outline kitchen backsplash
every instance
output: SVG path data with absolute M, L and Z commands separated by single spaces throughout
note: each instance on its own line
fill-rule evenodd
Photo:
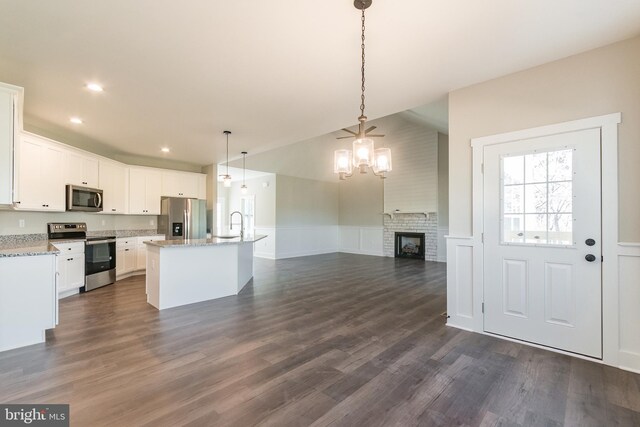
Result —
M 85 222 L 89 233 L 114 230 L 157 230 L 157 216 L 129 215 L 112 215 L 91 213 L 73 212 L 29 212 L 5 210 L 0 212 L 0 236 L 12 235 L 37 234 L 46 233 L 46 224 L 49 222 Z

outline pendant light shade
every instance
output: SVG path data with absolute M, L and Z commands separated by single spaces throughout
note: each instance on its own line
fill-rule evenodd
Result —
M 353 165 L 352 158 L 352 153 L 350 150 L 342 149 L 334 151 L 334 173 L 351 174 Z
M 365 9 L 371 6 L 372 0 L 354 0 L 354 6 L 361 11 L 361 99 L 358 132 L 355 132 L 348 129 L 342 129 L 350 134 L 349 136 L 339 137 L 339 139 L 354 137 L 352 151 L 343 149 L 334 151 L 334 173 L 339 174 L 340 179 L 343 180 L 352 175 L 353 171 L 352 167 L 357 168 L 360 173 L 367 173 L 367 168 L 371 168 L 374 174 L 384 179 L 387 172 L 391 171 L 392 166 L 391 159 L 391 152 L 389 148 L 383 148 L 375 149 L 373 138 L 385 136 L 371 133 L 377 126 L 372 126 L 367 129 L 366 124 L 367 118 L 364 113 L 365 111 Z
M 242 195 L 246 195 L 248 193 L 248 189 L 245 182 L 246 172 L 246 155 L 249 154 L 245 151 L 244 151 L 242 152 L 241 152 L 243 156 L 243 179 L 241 187 L 241 193 Z
M 230 175 L 229 174 L 229 136 L 231 133 L 231 131 L 226 130 L 222 132 L 226 135 L 226 174 L 222 175 L 219 176 L 222 177 L 223 184 L 225 188 L 229 188 L 231 187 L 232 179 Z

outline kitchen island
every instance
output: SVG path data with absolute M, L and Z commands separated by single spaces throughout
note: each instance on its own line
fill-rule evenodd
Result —
M 215 237 L 208 239 L 145 241 L 147 247 L 146 286 L 148 303 L 160 310 L 237 294 L 253 278 L 253 243 L 268 236 L 258 235 L 241 238 L 239 237 L 229 238 Z

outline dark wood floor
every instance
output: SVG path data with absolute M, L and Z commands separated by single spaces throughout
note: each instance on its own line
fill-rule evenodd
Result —
M 144 277 L 131 278 L 89 293 L 68 298 L 60 303 L 60 324 L 49 336 L 48 343 L 0 353 L 0 403 L 70 403 L 72 426 L 270 425 L 274 426 L 481 425 L 601 426 L 640 425 L 640 376 L 602 365 L 444 326 L 445 294 L 445 265 L 441 264 L 341 254 L 332 254 L 281 261 L 257 260 L 254 281 L 238 296 L 159 312 L 145 303 Z

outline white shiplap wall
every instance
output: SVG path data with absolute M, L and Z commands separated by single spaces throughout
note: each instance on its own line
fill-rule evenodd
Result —
M 408 126 L 403 129 L 396 131 L 388 145 L 392 150 L 393 169 L 384 181 L 384 212 L 392 212 L 398 210 L 408 212 L 436 212 L 438 195 L 438 141 L 437 132 L 417 126 Z

